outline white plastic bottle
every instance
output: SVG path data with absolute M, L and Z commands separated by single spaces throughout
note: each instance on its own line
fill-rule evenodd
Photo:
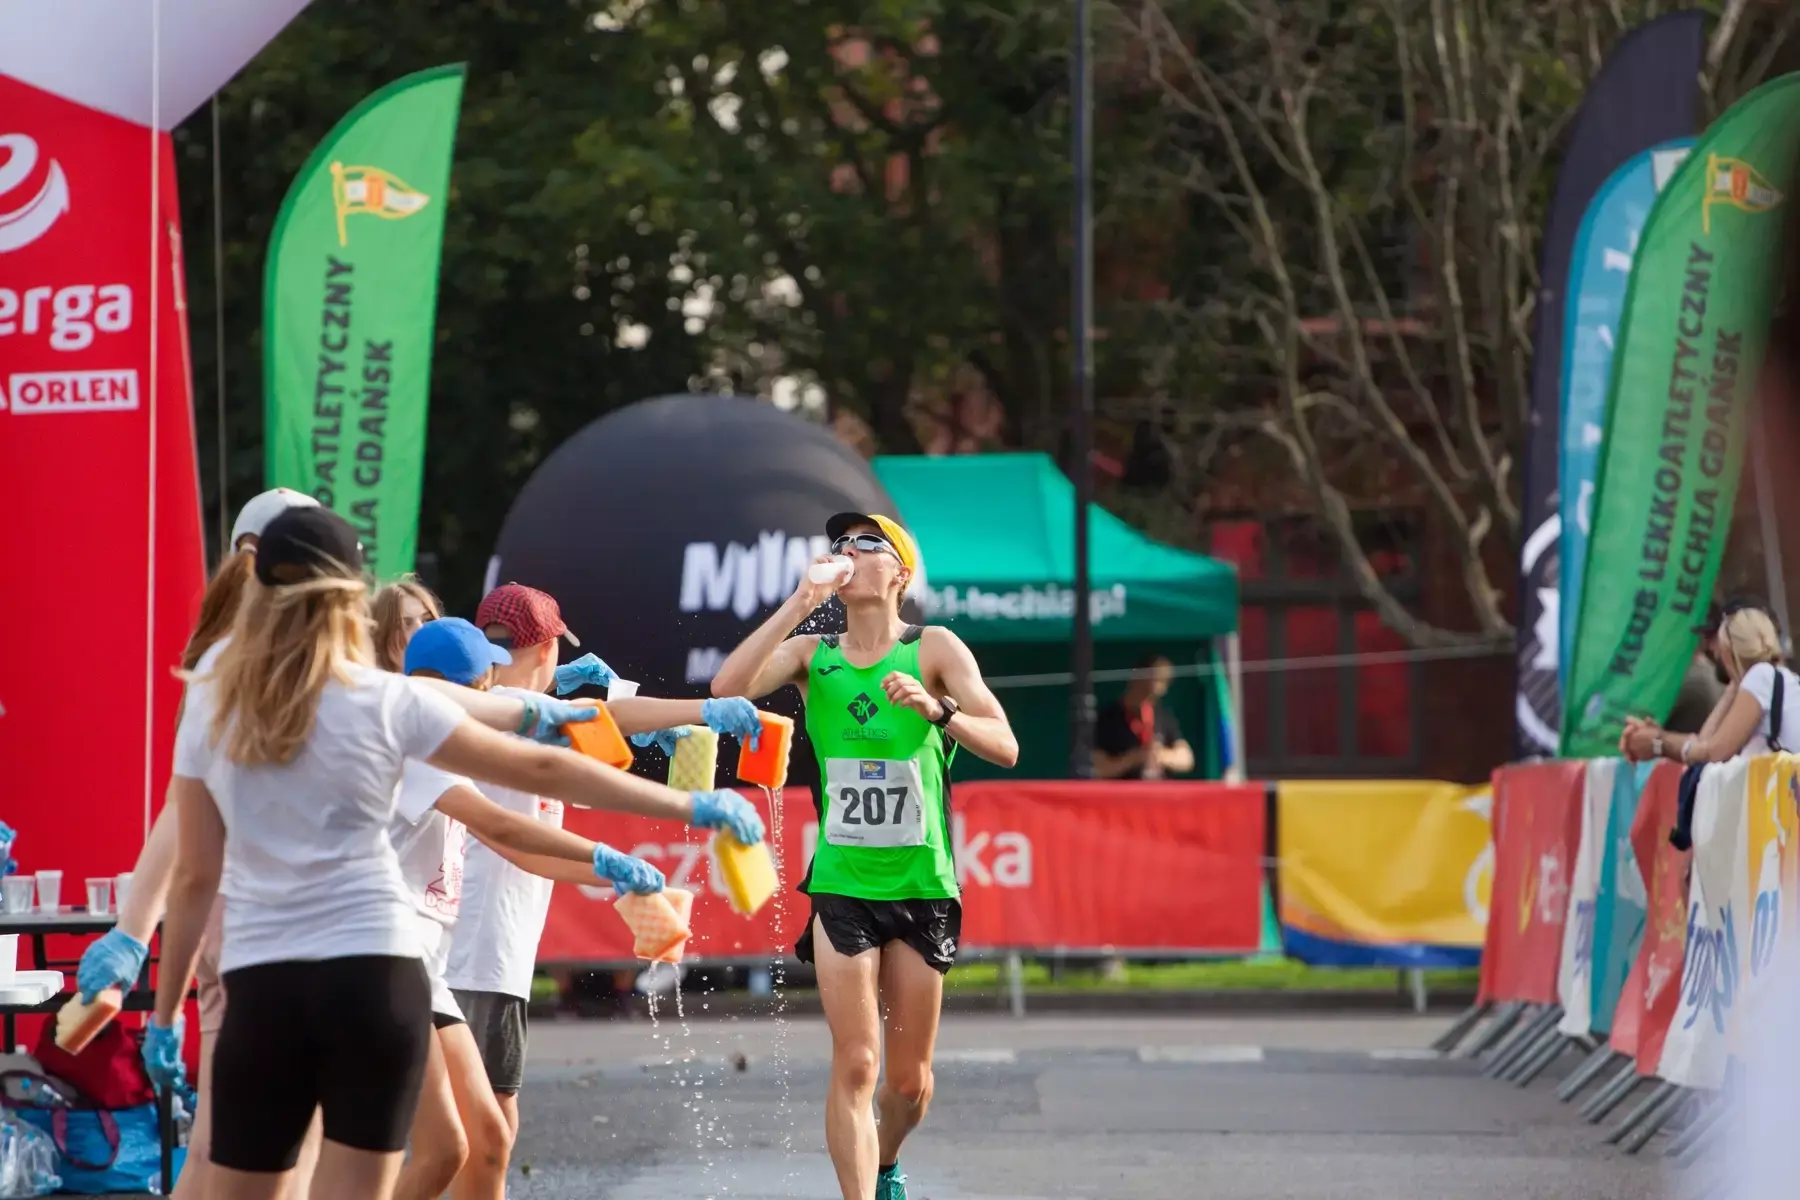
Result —
M 809 569 L 809 580 L 816 584 L 828 584 L 835 583 L 841 587 L 853 577 L 854 561 L 847 556 L 839 555 L 826 562 L 814 563 Z

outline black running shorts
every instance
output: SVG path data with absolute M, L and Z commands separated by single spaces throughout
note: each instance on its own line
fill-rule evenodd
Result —
M 430 982 L 419 958 L 358 956 L 335 959 L 271 963 L 233 970 L 222 977 L 229 999 L 214 1051 L 209 1102 L 213 1113 L 211 1161 L 235 1170 L 268 1173 L 292 1169 L 316 1107 L 323 1110 L 324 1138 L 362 1151 L 395 1152 L 404 1149 L 418 1103 L 432 1034 Z
M 956 899 L 925 899 L 874 901 L 829 894 L 811 895 L 812 918 L 796 944 L 796 955 L 802 962 L 813 963 L 815 919 L 822 926 L 834 950 L 850 957 L 900 940 L 914 949 L 940 974 L 947 972 L 954 963 L 960 937 L 961 907 Z

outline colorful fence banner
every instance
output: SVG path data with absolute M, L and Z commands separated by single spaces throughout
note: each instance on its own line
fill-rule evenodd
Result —
M 1285 951 L 1291 956 L 1318 965 L 1473 966 L 1478 960 L 1487 922 L 1493 860 L 1490 792 L 1454 784 L 1398 780 L 1394 781 L 1283 781 L 1277 785 L 1277 832 L 1280 869 L 1280 913 Z
M 1651 763 L 1623 764 L 1615 771 L 1609 801 L 1592 940 L 1593 947 L 1588 1030 L 1595 1033 L 1609 1034 L 1630 972 L 1643 938 L 1648 898 L 1631 839 L 1641 794 L 1656 765 Z
M 1495 856 L 1492 907 L 1481 965 L 1481 999 L 1546 1004 L 1556 1002 L 1563 936 L 1567 920 L 1571 868 L 1578 846 L 1586 771 L 1581 762 L 1552 762 L 1507 767 L 1495 772 L 1493 787 Z
M 1717 1089 L 1724 1081 L 1728 1048 L 1735 1033 L 1748 939 L 1751 932 L 1745 792 L 1750 763 L 1739 760 L 1705 768 L 1698 786 L 1693 819 L 1693 867 L 1690 878 L 1684 964 L 1680 997 L 1656 1073 L 1663 1079 L 1688 1087 Z
M 1612 379 L 1583 588 L 1569 667 L 1561 752 L 1575 758 L 1610 753 L 1628 714 L 1667 715 L 1695 648 L 1693 629 L 1710 602 L 1736 499 L 1744 422 L 1761 367 L 1775 292 L 1784 198 L 1773 182 L 1793 175 L 1800 110 L 1800 73 L 1764 84 L 1717 119 L 1660 196 L 1644 231 L 1633 268 Z
M 1745 811 L 1746 832 L 1744 869 L 1751 903 L 1748 938 L 1743 959 L 1741 1026 L 1749 1026 L 1773 972 L 1778 944 L 1783 939 L 1794 940 L 1796 903 L 1800 901 L 1800 780 L 1796 775 L 1800 760 L 1787 754 L 1755 758 L 1749 762 Z
M 1678 1004 L 1685 957 L 1688 886 L 1692 852 L 1675 850 L 1667 836 L 1675 824 L 1681 768 L 1669 763 L 1657 764 L 1645 782 L 1631 828 L 1631 841 L 1648 901 L 1644 934 L 1615 1013 L 1610 1043 L 1614 1050 L 1635 1058 L 1639 1074 L 1653 1075 L 1660 1063 L 1666 1038 Z
M 16 639 L 55 639 L 54 669 L 17 650 L 0 661 L 0 764 L 4 764 L 4 819 L 17 829 L 16 857 L 24 870 L 62 869 L 67 897 L 84 876 L 130 871 L 169 776 L 180 684 L 174 675 L 205 582 L 189 373 L 176 171 L 169 136 L 0 75 L 0 493 L 5 499 L 0 555 L 10 586 L 0 589 L 0 620 Z M 73 714 L 92 712 L 99 691 L 108 697 L 104 736 Z
M 265 431 L 267 483 L 310 493 L 348 519 L 359 530 L 369 568 L 383 580 L 412 570 L 417 547 L 438 277 L 452 157 L 464 76 L 459 64 L 412 74 L 372 94 L 339 123 L 308 159 L 285 198 L 272 235 L 265 280 Z
M 1586 764 L 1577 848 L 1570 877 L 1568 905 L 1558 978 L 1558 996 L 1564 1010 L 1558 1029 L 1569 1037 L 1587 1036 L 1592 1026 L 1591 1001 L 1597 907 L 1613 789 L 1622 764 L 1618 759 L 1597 759 Z
M 1131 785 L 1126 799 L 1117 788 L 1077 782 L 981 782 L 957 785 L 953 795 L 956 863 L 963 888 L 964 948 L 1052 947 L 1254 953 L 1260 944 L 1266 796 L 1264 786 L 1169 782 Z M 809 791 L 789 787 L 777 818 L 760 792 L 753 796 L 769 823 L 786 887 L 753 919 L 732 912 L 708 860 L 706 836 L 668 823 L 572 808 L 565 813 L 569 829 L 644 856 L 665 871 L 670 884 L 696 890 L 690 956 L 759 957 L 789 952 L 808 915 L 807 899 L 792 890 L 816 842 L 819 828 Z M 545 962 L 631 961 L 631 938 L 598 889 L 558 886 L 538 953 Z
M 1589 206 L 1576 241 L 1569 280 L 1563 355 L 1561 446 L 1558 477 L 1560 545 L 1557 614 L 1560 670 L 1566 678 L 1581 593 L 1594 485 L 1619 322 L 1622 315 L 1636 246 L 1659 192 L 1686 157 L 1694 139 L 1681 138 L 1637 155 L 1609 177 Z M 1547 728 L 1548 746 L 1557 744 L 1557 730 Z
M 1700 119 L 1695 81 L 1701 68 L 1705 34 L 1705 14 L 1690 11 L 1666 14 L 1620 37 L 1585 91 L 1563 146 L 1562 162 L 1543 224 L 1532 336 L 1533 354 L 1530 406 L 1524 444 L 1522 514 L 1526 534 L 1521 551 L 1517 639 L 1518 689 L 1516 699 L 1518 743 L 1522 756 L 1549 755 L 1556 751 L 1563 706 L 1558 607 L 1560 565 L 1567 561 L 1560 529 L 1558 458 L 1567 438 L 1562 426 L 1566 309 L 1572 295 L 1571 270 L 1579 228 L 1594 196 L 1617 168 L 1644 150 L 1694 132 Z

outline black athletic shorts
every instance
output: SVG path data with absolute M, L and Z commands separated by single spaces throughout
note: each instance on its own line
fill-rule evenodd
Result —
M 433 1027 L 437 1032 L 456 1025 L 466 1024 L 464 1018 L 448 1014 L 433 1011 L 431 1019 Z
M 377 1152 L 404 1150 L 420 1095 L 432 1033 L 430 984 L 421 960 L 407 957 L 357 956 L 336 959 L 271 963 L 234 970 L 222 976 L 229 1001 L 213 1054 L 210 1102 L 213 1114 L 211 1160 L 239 1171 L 267 1173 L 292 1169 L 316 1107 L 322 1109 L 324 1137 L 352 1148 Z
M 811 895 L 811 915 L 822 925 L 834 950 L 848 957 L 897 941 L 904 942 L 918 952 L 939 974 L 946 973 L 954 963 L 960 937 L 961 907 L 957 899 L 925 899 L 873 901 L 830 894 Z M 797 957 L 808 964 L 814 962 L 814 921 L 810 919 L 795 948 Z

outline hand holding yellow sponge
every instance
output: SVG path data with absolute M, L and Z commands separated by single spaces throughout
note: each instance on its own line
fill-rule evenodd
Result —
M 84 1003 L 78 995 L 74 996 L 59 1010 L 56 1020 L 55 1042 L 59 1048 L 71 1054 L 79 1054 L 122 1010 L 123 994 L 119 987 L 110 987 L 98 992 L 91 1003 Z
M 667 783 L 674 790 L 689 792 L 711 790 L 716 787 L 716 778 L 719 744 L 718 734 L 704 726 L 687 726 L 688 733 L 675 743 L 676 748 L 671 756 Z

